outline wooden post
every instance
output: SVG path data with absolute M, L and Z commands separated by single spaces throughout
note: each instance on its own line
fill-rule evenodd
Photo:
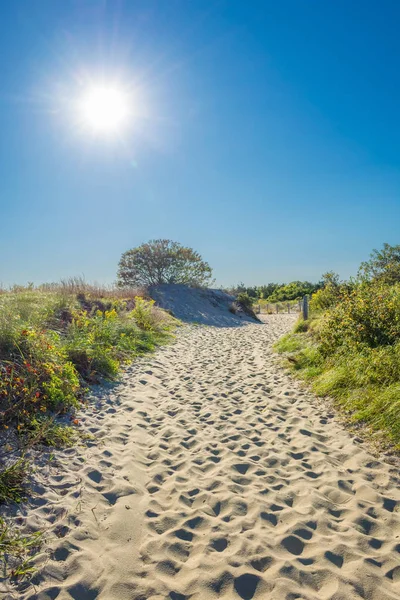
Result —
M 290 314 L 290 303 L 287 303 L 288 314 Z
M 306 294 L 303 298 L 303 319 L 306 320 L 308 319 L 309 315 L 309 304 L 308 300 L 309 300 L 307 295 Z
M 277 302 L 276 307 L 276 312 L 278 315 L 279 311 L 279 306 Z
M 300 298 L 298 301 L 298 310 L 300 314 L 302 311 L 302 306 Z

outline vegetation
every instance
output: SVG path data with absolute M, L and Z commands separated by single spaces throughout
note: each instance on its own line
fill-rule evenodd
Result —
M 20 459 L 3 469 L 0 473 L 0 503 L 16 502 L 17 503 L 21 502 L 25 495 L 24 480 L 26 475 L 27 465 L 26 461 L 24 459 Z
M 400 245 L 392 246 L 386 243 L 384 245 L 382 250 L 373 250 L 369 261 L 363 262 L 360 267 L 359 273 L 359 277 L 364 280 L 371 281 L 379 281 L 383 283 L 392 284 L 400 282 Z
M 268 299 L 270 302 L 274 302 L 289 301 L 304 297 L 306 295 L 312 294 L 317 289 L 319 284 L 313 284 L 309 282 L 305 281 L 294 281 L 290 283 L 279 287 L 271 294 Z
M 294 281 L 287 284 L 270 283 L 265 285 L 249 287 L 247 287 L 242 283 L 228 290 L 231 293 L 236 296 L 240 294 L 244 293 L 252 299 L 253 303 L 259 302 L 261 299 L 267 303 L 285 302 L 297 300 L 305 295 L 310 295 L 323 286 L 323 281 L 315 284 L 305 281 Z
M 299 322 L 293 332 L 279 341 L 276 347 L 279 352 L 285 353 L 292 370 L 309 382 L 318 394 L 332 397 L 344 410 L 353 423 L 365 423 L 382 439 L 387 438 L 400 450 L 400 282 L 396 280 L 397 261 L 386 261 L 386 257 L 395 255 L 399 247 L 391 247 L 386 244 L 382 252 L 373 251 L 370 263 L 363 263 L 360 271 L 362 275 L 355 281 L 340 283 L 337 277 L 326 277 L 324 286 L 312 296 L 310 305 L 312 317 L 309 322 Z M 384 256 L 382 265 L 378 267 L 377 262 Z
M 73 413 L 83 401 L 88 384 L 115 378 L 121 366 L 139 355 L 153 350 L 157 344 L 166 341 L 176 320 L 155 306 L 152 300 L 139 296 L 137 290 L 127 290 L 122 294 L 85 285 L 81 280 L 72 280 L 59 286 L 54 284 L 37 288 L 17 288 L 0 294 L 0 427 L 2 431 L 0 467 L 0 503 L 20 502 L 24 496 L 26 474 L 30 467 L 24 456 L 27 448 L 37 443 L 55 447 L 72 445 L 76 439 L 79 422 Z M 9 565 L 8 573 L 20 577 L 32 571 L 30 561 L 38 542 L 37 536 L 22 536 L 0 519 L 0 553 L 5 564 Z
M 98 298 L 83 294 L 66 294 L 53 291 L 28 290 L 7 293 L 0 296 L 0 423 L 5 428 L 14 423 L 21 433 L 32 428 L 32 423 L 48 412 L 60 413 L 77 408 L 86 388 L 86 384 L 98 382 L 101 378 L 113 379 L 117 374 L 120 366 L 142 353 L 153 350 L 157 344 L 165 338 L 172 321 L 164 312 L 155 308 L 152 301 L 138 296 L 133 300 Z
M 2 576 L 5 577 L 9 576 L 21 579 L 35 571 L 32 561 L 39 551 L 42 536 L 39 532 L 28 535 L 24 535 L 17 529 L 9 526 L 4 519 L 0 517 L 0 554 L 2 557 Z
M 140 246 L 127 251 L 123 254 L 119 263 L 117 282 L 119 287 L 148 286 L 163 284 L 183 284 L 191 286 L 206 286 L 210 284 L 212 277 L 212 269 L 201 257 L 197 252 L 190 248 L 184 247 L 178 243 L 170 240 L 159 239 L 150 241 Z
M 253 300 L 246 292 L 242 292 L 238 294 L 236 299 L 238 303 L 246 309 L 248 310 L 252 309 L 253 304 Z

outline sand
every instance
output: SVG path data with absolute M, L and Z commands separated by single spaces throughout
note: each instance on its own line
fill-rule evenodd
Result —
M 27 527 L 45 527 L 48 540 L 44 554 L 38 560 L 41 571 L 23 591 L 6 593 L 3 598 L 77 600 L 207 600 L 211 599 L 300 600 L 387 600 L 400 598 L 400 497 L 396 467 L 374 457 L 344 429 L 332 413 L 284 371 L 271 348 L 274 341 L 291 328 L 296 315 L 270 315 L 264 324 L 246 324 L 234 327 L 185 326 L 179 330 L 176 342 L 138 361 L 127 370 L 119 384 L 93 393 L 92 408 L 80 416 L 84 428 L 96 436 L 89 446 L 60 451 L 36 473 L 36 496 L 26 508 L 23 518 Z
M 235 327 L 240 326 L 247 322 L 254 323 L 255 319 L 244 313 L 237 303 L 234 297 L 222 290 L 216 289 L 192 288 L 184 285 L 176 284 L 163 284 L 150 288 L 150 295 L 156 301 L 157 305 L 172 312 L 177 318 L 184 322 L 223 327 Z M 233 307 L 234 313 L 231 312 Z

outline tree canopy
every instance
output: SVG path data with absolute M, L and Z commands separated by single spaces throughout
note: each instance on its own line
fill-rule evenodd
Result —
M 247 287 L 242 283 L 228 290 L 232 295 L 237 295 L 241 293 L 246 293 L 251 299 L 263 299 L 272 302 L 280 302 L 294 300 L 302 297 L 307 294 L 311 294 L 321 287 L 322 283 L 321 282 L 316 284 L 305 281 L 294 281 L 287 284 L 270 283 L 259 286 Z
M 211 283 L 212 275 L 212 270 L 208 263 L 203 260 L 199 253 L 191 248 L 183 246 L 177 242 L 163 239 L 151 240 L 150 241 L 123 253 L 119 263 L 117 278 L 118 287 L 152 286 L 162 284 L 183 284 L 191 286 L 206 286 Z
M 386 242 L 383 246 L 382 250 L 373 250 L 370 256 L 370 260 L 362 263 L 359 270 L 359 275 L 361 279 L 368 280 L 378 280 L 383 283 L 392 284 L 400 282 L 400 245 L 392 246 Z

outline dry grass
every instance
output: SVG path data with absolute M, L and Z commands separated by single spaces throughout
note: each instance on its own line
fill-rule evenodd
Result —
M 126 288 L 122 289 L 111 285 L 103 285 L 95 282 L 90 284 L 82 277 L 71 277 L 66 279 L 62 279 L 58 282 L 45 283 L 37 286 L 30 284 L 25 286 L 17 285 L 11 286 L 7 289 L 0 283 L 0 294 L 9 293 L 16 293 L 30 291 L 56 292 L 65 295 L 76 295 L 81 294 L 98 298 L 131 299 L 138 297 L 148 298 L 149 296 L 146 288 Z

